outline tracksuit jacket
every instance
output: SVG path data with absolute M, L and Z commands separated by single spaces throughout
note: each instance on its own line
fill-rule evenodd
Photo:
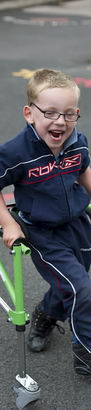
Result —
M 91 260 L 90 254 L 91 246 L 91 225 L 88 217 L 84 211 L 90 201 L 90 197 L 84 188 L 78 184 L 77 180 L 80 174 L 84 172 L 89 165 L 90 161 L 87 141 L 86 137 L 75 129 L 64 144 L 64 149 L 56 158 L 49 148 L 36 132 L 32 126 L 28 125 L 13 139 L 0 146 L 0 190 L 9 185 L 14 185 L 14 192 L 16 204 L 20 216 L 26 223 L 31 249 L 32 247 L 32 258 L 37 269 L 44 278 L 51 285 L 41 305 L 46 312 L 56 318 L 64 321 L 68 317 L 70 317 L 72 328 L 77 339 L 85 346 L 88 351 L 91 351 L 91 285 L 88 271 Z
M 33 129 L 33 127 L 27 126 L 18 136 L 0 147 L 0 189 L 1 189 L 8 185 L 13 184 L 15 188 L 15 197 L 17 208 L 28 215 L 27 216 L 31 218 L 31 222 L 37 223 L 38 222 L 54 226 L 68 222 L 75 217 L 79 216 L 86 207 L 90 200 L 89 196 L 82 187 L 75 183 L 80 173 L 84 172 L 88 166 L 90 161 L 89 159 L 87 141 L 86 137 L 80 133 L 76 133 L 76 130 L 66 142 L 64 152 L 59 155 L 56 159 L 50 150 L 43 140 L 39 139 Z

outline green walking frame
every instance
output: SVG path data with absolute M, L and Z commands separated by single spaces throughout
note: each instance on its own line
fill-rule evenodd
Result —
M 11 309 L 9 305 L 5 301 L 4 299 L 0 297 L 0 303 L 1 307 L 5 310 L 8 316 L 8 321 L 13 323 L 15 325 L 17 333 L 18 360 L 19 366 L 19 374 L 16 375 L 15 385 L 13 385 L 13 389 L 16 394 L 16 407 L 21 410 L 31 402 L 36 400 L 40 398 L 40 389 L 38 385 L 26 372 L 26 366 L 25 343 L 25 330 L 26 326 L 29 322 L 29 314 L 25 312 L 24 301 L 24 294 L 23 271 L 23 255 L 27 254 L 31 254 L 31 249 L 27 246 L 27 242 L 25 241 L 26 244 L 22 243 L 22 239 L 15 241 L 11 253 L 13 257 L 13 279 L 11 279 L 9 274 L 6 270 L 4 265 L 0 260 L 0 276 L 14 306 L 14 309 Z M 0 230 L 0 235 L 2 238 L 2 227 Z
M 4 265 L 0 260 L 0 276 L 7 290 L 12 302 L 14 306 L 14 310 L 10 308 L 10 307 L 0 296 L 0 303 L 1 307 L 5 310 L 8 316 L 8 321 L 12 322 L 15 325 L 17 333 L 18 354 L 19 366 L 19 374 L 16 375 L 16 380 L 13 389 L 16 394 L 16 407 L 21 410 L 31 402 L 36 400 L 40 398 L 40 389 L 38 385 L 26 372 L 26 368 L 25 345 L 25 339 L 24 335 L 26 324 L 29 323 L 29 314 L 25 312 L 24 303 L 24 296 L 23 273 L 23 265 L 22 256 L 26 254 L 31 254 L 31 250 L 28 246 L 27 240 L 21 240 L 16 241 L 13 245 L 11 252 L 13 259 L 13 281 L 10 277 L 9 274 L 6 270 Z M 90 203 L 86 210 L 91 216 L 91 205 Z M 16 204 L 14 202 L 11 207 L 8 203 L 7 207 L 12 209 L 12 206 Z M 0 235 L 2 238 L 2 227 L 0 230 Z

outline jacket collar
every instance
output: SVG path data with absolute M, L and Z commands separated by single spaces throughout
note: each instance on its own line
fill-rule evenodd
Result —
M 78 138 L 77 131 L 75 127 L 73 131 L 71 134 L 68 139 L 64 142 L 64 147 L 62 151 L 60 152 L 63 153 L 64 153 L 65 150 L 73 144 L 77 142 Z

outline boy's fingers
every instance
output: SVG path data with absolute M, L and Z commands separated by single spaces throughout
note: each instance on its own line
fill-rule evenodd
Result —
M 12 238 L 4 238 L 3 236 L 3 240 L 6 246 L 10 248 L 12 247 L 15 241 L 21 238 L 25 238 L 25 236 L 22 232 L 19 236 L 16 236 Z

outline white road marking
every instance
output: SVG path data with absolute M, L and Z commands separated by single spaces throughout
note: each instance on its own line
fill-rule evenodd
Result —
M 2 18 L 4 22 L 9 23 L 11 23 L 21 25 L 38 26 L 42 27 L 47 24 L 48 24 L 55 28 L 55 27 L 65 25 L 72 26 L 85 25 L 91 25 L 91 19 L 81 19 L 80 22 L 77 20 L 72 20 L 71 18 L 67 17 L 33 17 L 30 19 L 22 19 L 7 15 Z

